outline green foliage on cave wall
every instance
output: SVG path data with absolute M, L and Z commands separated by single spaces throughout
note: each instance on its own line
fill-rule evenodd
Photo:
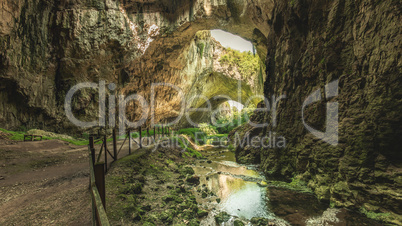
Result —
M 229 48 L 228 47 L 227 51 L 228 52 L 219 59 L 220 63 L 224 65 L 228 65 L 232 67 L 234 66 L 238 67 L 239 71 L 244 78 L 257 77 L 257 76 L 260 72 L 260 60 L 258 56 L 259 55 L 254 55 L 250 52 L 240 52 L 240 51 Z

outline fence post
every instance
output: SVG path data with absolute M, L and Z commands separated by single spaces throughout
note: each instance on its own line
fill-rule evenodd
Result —
M 104 163 L 98 163 L 94 165 L 95 182 L 96 186 L 100 195 L 102 202 L 103 205 L 106 211 L 105 193 L 105 176 L 104 167 Z
M 96 211 L 96 204 L 93 198 L 91 198 L 92 202 L 92 226 L 97 226 L 97 222 Z
M 161 128 L 162 132 L 162 137 L 164 137 L 164 132 L 163 123 Z
M 142 130 L 140 125 L 139 130 L 139 145 L 141 149 L 142 147 Z
M 105 160 L 105 166 L 104 171 L 107 172 L 107 167 L 108 169 L 107 162 L 107 151 L 108 153 L 107 146 L 107 137 L 108 136 L 104 135 L 104 142 L 103 140 L 104 146 Z
M 113 131 L 113 156 L 114 154 L 113 158 L 115 162 L 117 159 L 117 141 L 116 128 L 114 128 Z
M 151 144 L 150 143 L 149 139 L 150 135 L 149 131 L 149 127 L 147 127 L 147 145 Z
M 90 149 L 94 148 L 94 138 L 95 137 L 91 136 L 89 138 L 89 145 Z
M 95 153 L 94 142 L 94 138 L 95 137 L 91 136 L 89 138 L 89 146 L 91 154 L 92 162 L 94 165 L 95 163 Z
M 156 127 L 154 127 L 154 141 L 156 144 Z
M 129 141 L 129 153 L 131 156 L 131 149 L 132 143 L 130 142 L 132 142 L 131 138 L 132 140 L 131 136 L 131 132 L 132 131 L 128 130 L 128 134 L 127 134 Z

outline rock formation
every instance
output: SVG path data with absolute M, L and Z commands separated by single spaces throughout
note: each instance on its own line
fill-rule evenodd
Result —
M 220 28 L 239 34 L 248 39 L 254 41 L 261 56 L 265 58 L 266 40 L 269 30 L 266 24 L 273 6 L 273 2 L 257 1 L 197 1 L 177 0 L 173 1 L 157 0 L 145 1 L 141 0 L 117 1 L 109 0 L 101 1 L 71 0 L 55 1 L 1 0 L 0 48 L 1 82 L 0 124 L 5 128 L 14 129 L 23 127 L 72 132 L 78 129 L 65 118 L 64 107 L 64 100 L 69 88 L 81 82 L 90 81 L 95 82 L 104 81 L 118 84 L 119 93 L 129 92 L 140 93 L 154 83 L 164 82 L 182 86 L 183 78 L 179 77 L 187 61 L 178 57 L 186 57 L 182 54 L 189 46 L 197 31 Z M 98 118 L 97 91 L 87 89 L 78 93 L 74 98 L 72 106 L 76 117 L 84 121 L 91 121 Z M 170 106 L 170 93 L 160 92 Z M 158 121 L 169 115 L 159 115 Z M 126 87 L 126 83 L 132 83 L 131 87 Z
M 240 35 L 254 43 L 267 68 L 263 94 L 270 100 L 272 96 L 287 95 L 276 106 L 276 126 L 270 113 L 256 117 L 259 121 L 270 122 L 269 127 L 256 131 L 249 127 L 250 133 L 265 135 L 272 131 L 286 138 L 286 148 L 249 150 L 253 155 L 257 155 L 268 178 L 290 179 L 295 176 L 307 182 L 320 199 L 330 201 L 336 206 L 360 208 L 376 212 L 388 212 L 386 221 L 401 224 L 401 192 L 402 183 L 400 146 L 402 109 L 401 96 L 401 4 L 394 0 L 379 1 L 365 0 L 354 1 L 336 0 L 332 1 L 310 0 L 271 1 L 259 0 L 125 0 L 64 0 L 60 1 L 0 0 L 0 127 L 14 129 L 21 126 L 74 133 L 78 129 L 67 120 L 64 111 L 64 99 L 68 90 L 77 83 L 86 81 L 118 84 L 116 94 L 141 94 L 148 97 L 151 83 L 169 83 L 182 87 L 186 94 L 215 90 L 230 77 L 214 69 L 211 50 L 217 48 L 210 39 L 197 39 L 196 32 L 218 28 Z M 305 128 L 302 120 L 316 130 L 325 131 L 327 98 L 325 94 L 325 85 L 338 80 L 338 93 L 328 100 L 339 104 L 339 143 L 335 146 L 318 139 Z M 88 121 L 98 118 L 97 91 L 83 90 L 74 97 L 73 108 L 77 117 Z M 170 89 L 159 89 L 157 93 L 157 122 L 177 116 L 178 103 L 175 92 Z M 319 88 L 322 100 L 305 108 L 302 116 L 303 101 Z M 139 110 L 132 106 L 127 109 L 133 114 Z M 218 82 L 207 82 L 211 74 Z M 194 85 L 202 90 L 193 89 Z
M 401 158 L 399 140 L 402 134 L 401 73 L 401 6 L 395 1 L 309 1 L 295 0 L 293 1 L 276 1 L 270 26 L 272 30 L 268 36 L 267 77 L 264 87 L 265 96 L 271 101 L 272 96 L 287 95 L 276 106 L 276 125 L 274 125 L 271 111 L 265 115 L 253 116 L 261 121 L 267 121 L 271 124 L 262 131 L 247 125 L 237 130 L 243 133 L 266 135 L 271 131 L 286 138 L 286 148 L 247 148 L 237 150 L 238 159 L 249 161 L 261 160 L 262 167 L 269 178 L 290 179 L 295 176 L 305 181 L 322 200 L 326 200 L 334 205 L 352 208 L 363 208 L 367 211 L 380 212 L 389 212 L 382 218 L 395 224 L 401 224 L 401 192 Z M 338 145 L 331 145 L 309 132 L 305 126 L 306 124 L 319 131 L 326 131 L 332 125 L 326 126 L 326 122 L 332 117 L 338 117 Z M 317 89 L 322 100 L 303 108 L 303 102 Z M 328 85 L 334 81 L 338 81 L 338 94 L 332 97 L 328 96 Z M 328 115 L 327 103 L 338 103 L 339 110 L 338 115 Z

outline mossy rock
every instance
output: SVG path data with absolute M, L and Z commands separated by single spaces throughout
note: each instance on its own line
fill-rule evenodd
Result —
M 167 211 L 162 212 L 159 217 L 159 218 L 161 221 L 169 224 L 173 222 L 173 217 L 174 211 L 170 210 L 165 210 Z
M 204 217 L 208 216 L 209 212 L 208 214 L 208 211 L 200 209 L 199 209 L 197 213 L 197 216 L 201 218 Z
M 185 176 L 186 175 L 193 175 L 195 173 L 193 169 L 194 168 L 189 167 L 185 167 L 181 169 L 180 172 L 181 174 Z
M 242 221 L 238 220 L 235 220 L 234 222 L 234 226 L 244 226 L 245 225 Z
M 199 226 L 200 225 L 200 221 L 196 219 L 192 219 L 189 223 L 188 225 L 193 226 Z
M 183 199 L 178 196 L 174 195 L 167 195 L 163 197 L 162 200 L 167 203 L 170 202 L 174 201 L 174 202 L 178 203 L 182 203 L 183 201 Z
M 136 183 L 133 187 L 133 193 L 136 194 L 141 194 L 142 192 L 143 184 L 139 183 Z
M 187 184 L 188 183 L 196 186 L 200 184 L 200 178 L 197 176 L 193 176 L 186 179 Z
M 251 223 L 256 226 L 264 226 L 268 225 L 269 222 L 268 219 L 262 218 L 253 217 L 251 220 Z
M 215 216 L 215 221 L 219 226 L 222 223 L 227 222 L 231 217 L 230 215 L 225 212 L 221 212 Z

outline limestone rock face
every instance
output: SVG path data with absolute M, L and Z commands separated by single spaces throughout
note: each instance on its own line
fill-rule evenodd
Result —
M 287 95 L 276 106 L 276 126 L 271 114 L 255 116 L 256 120 L 270 123 L 267 129 L 254 129 L 248 126 L 241 133 L 268 135 L 270 131 L 286 138 L 286 148 L 265 148 L 237 150 L 237 157 L 260 163 L 268 178 L 289 179 L 296 175 L 306 182 L 321 199 L 328 200 L 338 206 L 364 208 L 369 211 L 393 213 L 385 219 L 400 225 L 402 184 L 401 157 L 399 141 L 402 136 L 401 69 L 401 6 L 399 1 L 293 0 L 289 1 L 271 0 L 147 0 L 62 0 L 58 1 L 20 0 L 0 0 L 0 127 L 10 129 L 23 127 L 73 133 L 79 130 L 67 120 L 64 109 L 64 99 L 69 89 L 80 82 L 117 83 L 117 91 L 106 91 L 110 94 L 141 94 L 150 102 L 151 83 L 168 83 L 180 87 L 186 97 L 196 94 L 206 94 L 207 98 L 219 94 L 232 94 L 231 90 L 240 78 L 218 63 L 220 47 L 210 38 L 196 35 L 199 30 L 221 29 L 237 34 L 253 42 L 267 67 L 263 93 L 271 101 L 272 96 Z M 98 90 L 85 89 L 75 94 L 71 106 L 77 118 L 88 121 L 98 119 Z M 307 130 L 302 121 L 319 131 L 326 131 L 327 102 L 338 102 L 339 142 L 336 146 L 325 143 Z M 156 122 L 176 117 L 180 112 L 180 103 L 174 90 L 160 87 L 156 90 Z M 321 100 L 306 107 L 302 116 L 303 103 L 309 95 L 320 88 Z M 338 79 L 338 94 L 328 100 L 324 86 Z M 261 92 L 252 81 L 243 80 L 245 96 Z M 132 104 L 127 109 L 131 119 L 136 119 L 141 109 Z M 194 103 L 195 108 L 204 105 L 201 101 Z M 208 117 L 208 115 L 195 115 L 195 118 Z
M 320 198 L 330 201 L 336 205 L 357 208 L 363 207 L 368 211 L 376 211 L 394 212 L 386 220 L 401 225 L 402 178 L 401 163 L 402 156 L 400 145 L 402 119 L 401 48 L 402 44 L 401 5 L 396 1 L 307 1 L 297 0 L 293 1 L 276 1 L 269 37 L 267 60 L 267 79 L 264 87 L 265 97 L 285 95 L 287 97 L 277 103 L 277 126 L 273 125 L 271 114 L 267 115 L 265 119 L 270 125 L 263 134 L 273 131 L 287 139 L 286 149 L 261 149 L 262 165 L 268 177 L 287 178 L 297 175 L 307 182 Z M 308 131 L 302 121 L 303 115 L 306 124 L 319 131 L 326 131 L 325 122 L 336 115 L 327 115 L 327 103 L 337 102 L 339 106 L 339 142 L 336 146 L 326 143 Z M 307 97 L 319 88 L 322 100 L 306 107 L 302 116 L 302 106 Z M 324 86 L 335 80 L 339 81 L 338 94 L 334 97 L 328 97 Z
M 266 38 L 270 30 L 266 24 L 270 17 L 273 5 L 273 1 L 235 1 L 177 0 L 173 1 L 161 0 L 144 1 L 140 0 L 119 1 L 115 0 L 73 0 L 51 1 L 9 0 L 0 0 L 0 127 L 11 129 L 22 127 L 72 132 L 77 128 L 66 119 L 64 108 L 64 99 L 71 87 L 81 82 L 101 82 L 118 84 L 116 94 L 136 93 L 148 89 L 153 82 L 166 82 L 183 87 L 182 71 L 187 63 L 186 59 L 178 59 L 189 47 L 197 31 L 219 28 L 238 34 L 254 42 L 262 59 L 266 54 Z M 76 117 L 84 121 L 98 120 L 98 96 L 96 90 L 85 89 L 77 93 L 73 100 L 72 107 Z M 163 100 L 170 100 L 170 94 L 161 92 Z M 159 121 L 166 115 L 159 115 Z

